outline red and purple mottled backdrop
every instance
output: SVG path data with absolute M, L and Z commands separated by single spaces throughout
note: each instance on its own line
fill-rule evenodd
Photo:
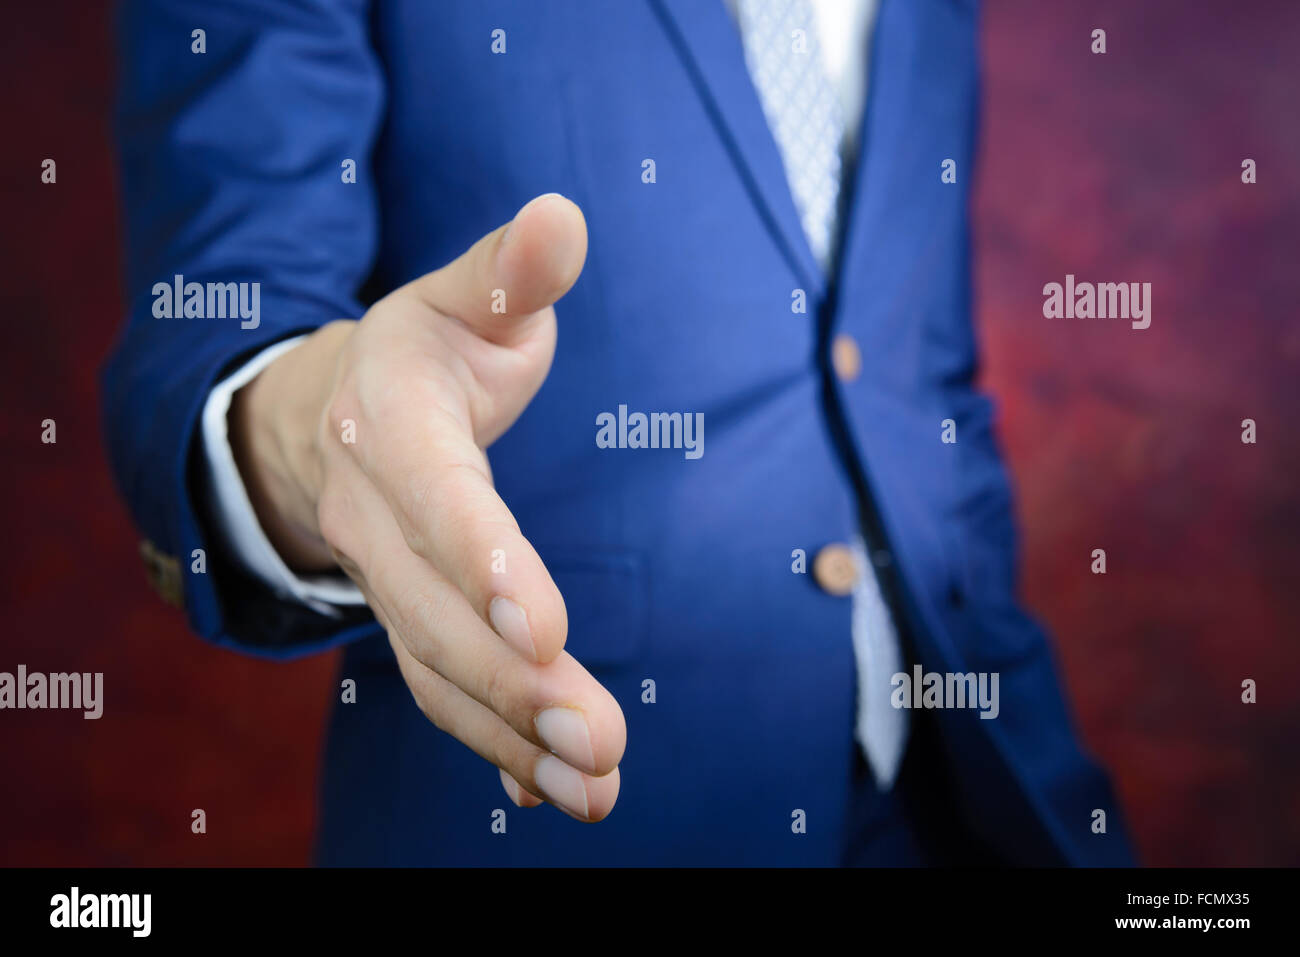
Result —
M 1054 633 L 1087 742 L 1112 768 L 1145 861 L 1157 864 L 1294 864 L 1300 862 L 1300 650 L 1300 496 L 1300 387 L 1300 121 L 1300 4 L 1262 0 L 1196 4 L 1168 0 L 1059 3 L 990 0 L 985 7 L 985 133 L 976 199 L 977 298 L 987 386 L 1000 400 L 1002 435 L 1018 486 L 1027 600 Z M 95 378 L 119 318 L 117 216 L 108 127 L 112 58 L 108 10 L 79 0 L 46 0 L 9 9 L 4 42 L 3 238 L 0 242 L 0 313 L 4 318 L 3 435 L 0 670 L 104 671 L 109 720 L 85 721 L 70 711 L 0 714 L 0 862 L 30 864 L 293 864 L 308 860 L 320 734 L 333 689 L 331 656 L 285 665 L 249 660 L 202 645 L 145 586 L 132 531 L 108 481 L 99 434 Z M 1082 280 L 1152 282 L 1153 322 L 1144 332 L 1116 323 L 1043 319 L 1041 286 L 1070 272 Z M 190 834 L 190 808 L 207 810 L 209 834 Z M 43 158 L 58 159 L 57 186 L 38 183 Z M 57 419 L 58 445 L 39 443 L 43 418 Z M 1241 419 L 1258 421 L 1258 445 L 1240 443 Z M 1259 681 L 1259 703 L 1240 703 L 1242 679 Z M 1107 549 L 1107 575 L 1089 573 L 1093 548 Z M 1240 183 L 1241 160 L 1256 159 L 1259 183 Z M 1089 52 L 1092 29 L 1107 30 L 1107 54 Z

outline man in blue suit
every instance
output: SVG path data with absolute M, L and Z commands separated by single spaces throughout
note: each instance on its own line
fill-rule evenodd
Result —
M 321 863 L 474 864 L 1124 864 L 1129 854 L 1113 795 L 1074 737 L 1044 635 L 1017 605 L 1011 501 L 986 399 L 973 389 L 967 207 L 977 104 L 976 10 L 964 0 L 623 0 L 617 3 L 352 0 L 230 2 L 135 0 L 124 5 L 120 134 L 128 239 L 129 320 L 104 375 L 106 426 L 116 476 L 142 532 L 151 575 L 208 641 L 279 659 L 343 645 L 342 692 L 328 733 L 318 854 Z

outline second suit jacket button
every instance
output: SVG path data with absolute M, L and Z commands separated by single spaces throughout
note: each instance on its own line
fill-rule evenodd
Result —
M 836 543 L 827 545 L 820 550 L 814 559 L 813 566 L 813 576 L 819 586 L 830 595 L 845 596 L 851 593 L 858 577 L 857 563 L 851 550 L 847 545 Z

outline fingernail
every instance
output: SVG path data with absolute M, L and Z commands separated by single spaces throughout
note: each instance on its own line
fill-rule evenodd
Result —
M 540 758 L 535 768 L 534 775 L 536 784 L 548 799 L 584 819 L 589 817 L 587 798 L 583 775 L 557 757 L 549 755 Z
M 553 707 L 540 712 L 535 719 L 535 726 L 539 736 L 547 747 L 570 765 L 595 773 L 594 756 L 587 723 L 581 711 L 566 707 Z
M 556 192 L 549 192 L 535 197 L 523 206 L 520 209 L 507 227 L 501 239 L 501 244 L 504 245 L 510 238 L 515 225 L 522 216 L 526 210 L 548 199 L 561 196 L 561 194 Z
M 539 660 L 531 635 L 526 614 L 520 606 L 503 596 L 495 596 L 489 604 L 489 618 L 493 628 L 503 639 L 522 653 L 529 656 L 535 661 Z
M 521 794 L 522 790 L 513 777 L 503 770 L 499 770 L 502 785 L 511 801 L 518 807 L 522 807 L 522 799 Z

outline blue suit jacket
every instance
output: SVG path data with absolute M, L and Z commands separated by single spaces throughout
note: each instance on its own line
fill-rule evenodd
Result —
M 346 643 L 343 675 L 358 681 L 357 703 L 336 706 L 325 761 L 320 857 L 324 862 L 835 864 L 842 853 L 856 695 L 849 603 L 792 571 L 792 552 L 849 540 L 859 528 L 859 498 L 884 563 L 880 572 L 917 659 L 930 671 L 1000 673 L 1001 716 L 983 721 L 973 709 L 940 712 L 944 752 L 961 785 L 951 811 L 1012 861 L 1098 864 L 1128 861 L 1117 806 L 1103 777 L 1078 749 L 1042 631 L 1017 606 L 1011 501 L 986 399 L 974 390 L 967 215 L 978 98 L 975 7 L 960 0 L 885 0 L 875 28 L 860 163 L 853 173 L 841 267 L 831 284 L 818 275 L 734 29 L 720 0 L 518 0 L 312 0 L 308 2 L 134 2 L 124 9 L 120 132 L 128 239 L 129 320 L 104 375 L 106 429 L 116 476 L 138 524 L 159 551 L 182 557 L 185 609 L 196 633 L 229 648 L 284 658 Z M 569 607 L 568 649 L 618 697 L 629 723 L 619 805 L 605 823 L 584 826 L 549 808 L 518 812 L 506 801 L 494 769 L 430 725 L 414 707 L 375 622 L 364 611 L 335 620 L 278 598 L 243 574 L 208 531 L 195 448 L 197 417 L 211 385 L 235 363 L 274 341 L 339 317 L 361 317 L 367 298 L 441 265 L 546 190 L 572 197 L 586 213 L 591 247 L 583 276 L 558 308 L 560 339 L 552 373 L 522 418 L 489 452 L 499 490 L 556 579 Z M 153 319 L 151 287 L 179 272 L 189 281 L 260 281 L 262 320 L 255 330 L 229 319 Z M 595 417 L 622 404 L 632 410 L 704 412 L 705 452 L 597 449 Z M 862 375 L 846 385 L 829 372 L 828 338 L 841 332 L 861 345 Z M 208 574 L 188 574 L 191 549 L 208 549 Z M 508 808 L 506 835 L 492 833 L 492 811 Z M 1091 832 L 1095 808 L 1108 812 L 1109 834 Z M 958 185 L 940 182 L 943 160 L 955 159 Z M 193 28 L 206 29 L 206 54 L 190 52 Z M 943 419 L 955 420 L 958 442 L 940 442 Z M 792 833 L 792 810 L 806 811 L 807 834 Z M 807 292 L 807 314 L 791 311 L 794 289 Z M 346 159 L 357 161 L 357 183 L 342 182 Z M 506 53 L 491 52 L 495 29 L 505 30 Z M 655 182 L 643 182 L 643 160 L 655 160 Z M 655 703 L 643 703 L 644 680 L 654 680 Z

